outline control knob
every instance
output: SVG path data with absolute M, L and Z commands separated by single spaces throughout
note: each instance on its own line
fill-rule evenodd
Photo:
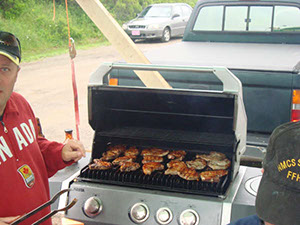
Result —
M 156 219 L 159 224 L 164 225 L 168 224 L 172 221 L 173 217 L 172 211 L 168 208 L 165 207 L 161 208 L 157 211 L 156 215 Z
M 179 219 L 180 221 L 180 225 L 198 225 L 199 221 L 199 217 L 196 211 L 195 211 L 191 209 L 186 209 L 188 210 L 184 210 L 181 214 Z
M 131 207 L 129 215 L 131 220 L 135 223 L 139 224 L 144 222 L 148 219 L 149 215 L 149 209 L 147 205 L 143 203 L 136 203 Z
M 103 207 L 102 202 L 98 197 L 91 197 L 85 201 L 83 208 L 84 213 L 89 217 L 94 217 L 100 214 L 102 210 Z

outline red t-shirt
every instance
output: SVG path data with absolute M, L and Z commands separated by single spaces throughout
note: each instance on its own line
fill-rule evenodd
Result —
M 49 200 L 49 188 L 48 177 L 52 176 L 59 170 L 63 168 L 67 165 L 62 159 L 61 152 L 63 144 L 55 142 L 51 142 L 44 138 L 38 137 L 38 128 L 34 114 L 28 102 L 20 95 L 13 92 L 7 103 L 3 116 L 3 120 L 4 126 L 0 123 L 0 217 L 5 217 L 22 215 L 31 211 Z M 50 212 L 50 206 L 21 223 L 23 225 L 31 224 Z M 51 225 L 51 219 L 50 219 L 41 224 L 46 225 Z

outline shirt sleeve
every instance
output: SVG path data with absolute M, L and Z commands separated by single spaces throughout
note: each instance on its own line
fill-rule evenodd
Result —
M 63 161 L 62 156 L 62 149 L 64 145 L 61 143 L 56 142 L 47 140 L 47 139 L 41 137 L 37 137 L 38 144 L 42 153 L 49 177 L 53 176 L 57 171 L 62 169 L 74 163 L 74 161 L 66 162 Z

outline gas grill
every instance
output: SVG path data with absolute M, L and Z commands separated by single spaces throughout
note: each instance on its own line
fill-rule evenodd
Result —
M 104 152 L 111 146 L 124 145 L 128 148 L 134 146 L 140 150 L 153 147 L 168 150 L 185 150 L 187 154 L 184 161 L 195 159 L 196 154 L 208 154 L 212 151 L 223 153 L 231 161 L 231 165 L 226 176 L 222 177 L 219 182 L 188 181 L 177 176 L 165 175 L 163 171 L 156 171 L 149 175 L 145 175 L 141 168 L 131 172 L 123 172 L 117 167 L 107 170 L 90 170 L 87 164 L 80 173 L 70 184 L 72 190 L 69 194 L 69 199 L 77 198 L 79 203 L 67 212 L 67 217 L 82 221 L 86 224 L 118 224 L 122 225 L 137 224 L 194 224 L 227 224 L 230 220 L 230 214 L 226 216 L 226 211 L 230 212 L 228 205 L 233 199 L 238 189 L 244 173 L 240 166 L 240 156 L 245 151 L 246 139 L 246 118 L 242 95 L 242 89 L 240 81 L 229 71 L 222 67 L 207 68 L 201 67 L 186 67 L 125 64 L 104 64 L 91 76 L 88 91 L 89 123 L 95 131 L 90 162 L 101 157 Z M 111 86 L 107 85 L 111 74 L 137 70 L 153 70 L 161 73 L 174 71 L 186 73 L 190 72 L 198 75 L 211 73 L 219 78 L 223 84 L 223 90 L 213 91 L 174 89 L 164 89 L 128 86 Z M 142 156 L 138 156 L 137 162 L 141 163 Z M 165 157 L 163 165 L 170 161 Z

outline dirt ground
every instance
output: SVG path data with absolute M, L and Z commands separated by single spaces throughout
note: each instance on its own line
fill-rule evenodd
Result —
M 34 111 L 36 116 L 40 118 L 44 135 L 50 140 L 54 140 L 60 142 L 64 141 L 65 136 L 64 129 L 74 129 L 73 136 L 76 137 L 75 132 L 75 125 L 74 106 L 70 59 L 68 54 L 58 56 L 44 59 L 39 61 L 27 63 L 21 63 L 21 68 L 15 88 L 15 91 L 23 95 L 30 103 Z M 76 79 L 77 83 L 80 119 L 80 139 L 87 150 L 90 150 L 92 145 L 93 131 L 88 123 L 87 104 L 87 87 L 90 75 L 93 72 L 104 62 L 112 62 L 122 59 L 117 51 L 111 46 L 104 46 L 88 50 L 77 50 L 77 56 L 74 61 L 75 63 Z M 181 39 L 174 39 L 167 43 L 161 43 L 157 41 L 147 42 L 138 42 L 137 45 L 143 53 L 148 50 L 181 41 Z
M 27 63 L 21 63 L 21 68 L 15 88 L 15 91 L 23 95 L 30 103 L 34 111 L 36 116 L 40 118 L 44 135 L 50 140 L 61 142 L 65 139 L 64 129 L 74 129 L 73 136 L 76 137 L 75 128 L 74 106 L 71 71 L 71 66 L 69 54 L 65 54 L 58 56 L 44 59 L 39 61 Z M 88 123 L 87 100 L 87 87 L 90 75 L 93 72 L 104 62 L 113 62 L 121 59 L 121 57 L 115 49 L 111 46 L 104 46 L 88 50 L 77 50 L 77 56 L 74 61 L 75 65 L 76 77 L 78 93 L 80 120 L 80 128 L 79 126 L 80 140 L 88 151 L 92 149 L 93 130 Z M 161 43 L 157 41 L 151 42 L 138 42 L 137 45 L 143 53 L 150 49 L 156 48 L 181 41 L 181 39 L 174 39 L 167 43 Z M 58 214 L 52 218 L 54 225 L 61 225 L 63 214 Z

